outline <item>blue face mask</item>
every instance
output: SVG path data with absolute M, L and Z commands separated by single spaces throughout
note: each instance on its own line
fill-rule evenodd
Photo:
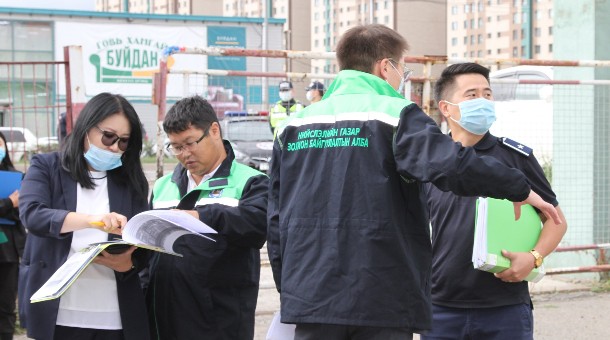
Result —
M 495 103 L 487 99 L 481 97 L 475 99 L 462 101 L 458 105 L 445 100 L 447 104 L 459 106 L 461 117 L 459 121 L 457 121 L 451 117 L 449 117 L 467 131 L 477 135 L 484 135 L 490 128 L 496 119 L 495 108 Z
M 4 148 L 3 148 L 1 149 L 0 150 L 0 163 L 3 159 L 4 161 L 5 155 L 6 157 L 6 152 Z
M 87 161 L 92 168 L 98 171 L 106 171 L 114 169 L 122 166 L 121 158 L 122 154 L 116 153 L 101 149 L 90 143 L 89 144 L 90 146 L 88 151 L 86 152 L 84 156 Z

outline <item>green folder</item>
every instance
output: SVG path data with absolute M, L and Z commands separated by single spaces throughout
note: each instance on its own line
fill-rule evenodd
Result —
M 515 221 L 513 202 L 505 200 L 479 197 L 477 201 L 475 223 L 475 233 L 472 259 L 474 268 L 493 273 L 498 273 L 510 267 L 510 260 L 501 255 L 501 250 L 504 249 L 513 252 L 528 252 L 534 248 L 539 238 L 542 225 L 539 215 L 531 205 L 522 205 L 521 210 L 521 216 L 519 220 Z M 537 282 L 541 280 L 545 273 L 543 265 L 538 268 L 534 268 L 530 274 L 525 278 L 526 281 Z
M 0 244 L 5 243 L 8 241 L 8 240 L 5 233 L 1 231 L 0 232 Z

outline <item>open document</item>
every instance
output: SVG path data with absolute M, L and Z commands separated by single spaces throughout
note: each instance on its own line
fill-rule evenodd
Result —
M 202 234 L 215 234 L 216 231 L 204 223 L 183 211 L 175 210 L 153 210 L 143 212 L 131 218 L 123 229 L 122 239 L 92 244 L 69 257 L 65 262 L 30 299 L 32 303 L 59 298 L 79 276 L 93 260 L 97 256 L 104 250 L 110 247 L 121 246 L 135 246 L 178 256 L 183 256 L 174 252 L 173 245 L 180 236 L 187 234 L 196 235 L 214 241 L 214 240 Z
M 501 255 L 502 249 L 514 252 L 528 252 L 534 248 L 540 235 L 542 223 L 539 216 L 532 206 L 524 204 L 521 208 L 521 218 L 515 222 L 513 203 L 506 200 L 479 197 L 477 201 L 475 224 L 475 230 L 472 260 L 474 268 L 493 273 L 498 273 L 510 267 L 510 260 Z M 525 279 L 526 281 L 539 282 L 545 274 L 544 265 L 534 269 Z

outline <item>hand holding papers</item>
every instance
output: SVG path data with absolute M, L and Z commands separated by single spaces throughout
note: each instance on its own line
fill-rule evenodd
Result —
M 204 223 L 190 215 L 181 211 L 169 210 L 151 210 L 139 214 L 131 218 L 123 229 L 122 240 L 109 241 L 92 244 L 88 247 L 70 256 L 67 260 L 49 279 L 30 299 L 31 303 L 54 299 L 60 297 L 70 286 L 93 260 L 97 256 L 108 247 L 117 247 L 122 246 L 128 249 L 132 245 L 178 256 L 182 256 L 174 252 L 173 247 L 176 240 L 182 235 L 189 234 L 214 240 L 201 234 L 213 234 L 217 232 Z
M 510 261 L 500 253 L 504 249 L 513 252 L 528 252 L 533 249 L 537 242 L 541 231 L 541 220 L 532 206 L 526 205 L 521 207 L 521 218 L 515 222 L 513 205 L 510 201 L 487 198 L 478 198 L 477 203 L 477 211 L 475 223 L 475 230 L 472 260 L 474 268 L 494 273 L 500 272 L 510 267 Z M 544 275 L 544 265 L 534 270 L 524 279 L 531 282 L 538 282 Z

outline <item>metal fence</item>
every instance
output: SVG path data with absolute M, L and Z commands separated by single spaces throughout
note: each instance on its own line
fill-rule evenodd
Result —
M 57 148 L 59 121 L 60 114 L 67 111 L 66 101 L 60 96 L 58 89 L 60 82 L 58 78 L 58 74 L 64 74 L 66 62 L 0 62 L 0 129 L 6 138 L 10 156 L 14 163 L 23 170 L 25 170 L 29 159 L 33 153 L 50 151 Z
M 545 79 L 492 79 L 492 87 L 498 96 L 496 103 L 498 119 L 490 131 L 496 135 L 508 137 L 533 148 L 534 152 L 557 195 L 568 222 L 568 231 L 560 246 L 563 251 L 552 255 L 548 262 L 550 268 L 586 266 L 588 271 L 607 270 L 607 253 L 595 251 L 610 241 L 610 80 L 577 80 L 557 76 L 564 68 L 570 72 L 610 67 L 610 61 L 547 61 L 525 60 L 470 60 L 424 57 L 406 57 L 405 61 L 416 70 L 406 89 L 407 97 L 419 105 L 444 128 L 446 124 L 437 110 L 433 90 L 435 79 L 433 75 L 448 64 L 470 61 L 496 68 L 524 65 L 554 66 L 555 78 Z M 266 110 L 279 99 L 277 84 L 286 78 L 293 82 L 297 99 L 305 103 L 305 87 L 313 80 L 321 81 L 328 87 L 335 74 L 253 72 L 222 70 L 168 70 L 162 61 L 161 77 L 167 77 L 165 81 L 157 82 L 155 93 L 160 94 L 164 86 L 180 86 L 184 95 L 200 94 L 209 99 L 216 100 L 212 93 L 224 84 L 230 84 L 222 89 L 225 99 L 240 95 L 240 105 L 236 110 L 253 113 Z M 302 58 L 332 60 L 335 54 L 288 51 L 272 51 L 181 47 L 170 51 L 178 59 L 180 54 L 196 54 L 203 58 L 209 56 L 244 56 L 252 58 Z M 158 99 L 160 121 L 165 111 L 164 102 L 169 99 L 162 95 Z M 508 88 L 513 96 L 500 94 Z

